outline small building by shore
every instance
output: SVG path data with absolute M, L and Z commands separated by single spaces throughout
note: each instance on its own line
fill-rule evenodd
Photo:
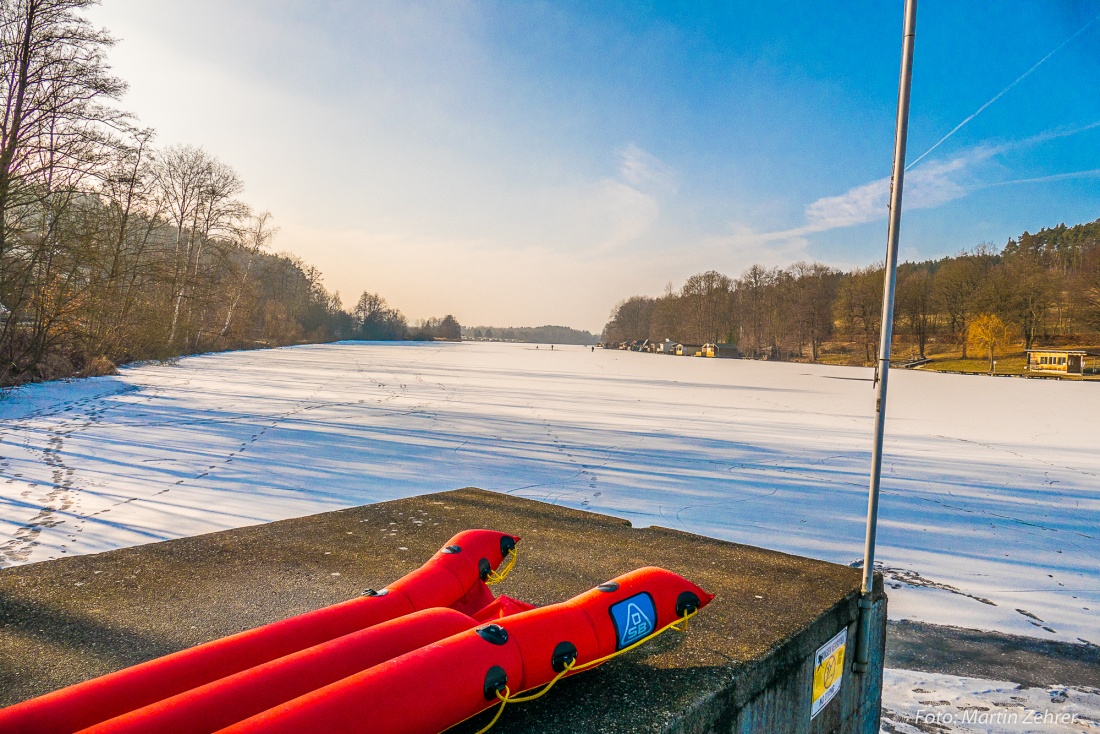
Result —
M 1090 357 L 1100 356 L 1094 352 L 1082 349 L 1063 349 L 1049 348 L 1027 350 L 1027 370 L 1031 372 L 1047 372 L 1077 375 L 1083 375 L 1089 366 L 1088 362 Z
M 702 356 L 713 358 L 737 358 L 741 355 L 736 345 L 727 343 L 710 343 L 703 345 Z

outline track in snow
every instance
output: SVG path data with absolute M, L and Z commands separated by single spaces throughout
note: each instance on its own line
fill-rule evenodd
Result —
M 202 356 L 123 370 L 117 377 L 29 386 L 0 401 L 0 566 L 170 538 L 469 485 L 629 518 L 636 525 L 656 524 L 844 563 L 861 557 L 873 399 L 869 371 L 752 361 L 688 359 L 571 347 L 539 351 L 525 344 L 342 344 Z M 892 380 L 879 553 L 891 592 L 891 616 L 1095 644 L 1100 624 L 1100 458 L 1093 444 L 1098 385 L 898 372 Z

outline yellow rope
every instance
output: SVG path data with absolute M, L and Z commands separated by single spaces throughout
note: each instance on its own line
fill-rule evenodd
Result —
M 491 586 L 503 582 L 515 567 L 517 556 L 517 548 L 510 549 L 510 558 L 507 564 L 499 572 L 491 570 L 486 580 L 486 585 Z
M 565 665 L 563 670 L 559 673 L 537 693 L 521 697 L 514 697 L 510 698 L 510 702 L 514 702 L 518 703 L 536 700 L 546 694 L 558 681 L 572 670 L 577 662 L 575 658 Z
M 512 697 L 509 687 L 505 686 L 503 696 L 499 690 L 497 696 L 501 704 L 491 722 L 475 734 L 485 734 L 498 722 L 505 707 L 509 703 L 518 703 L 536 700 L 546 694 L 557 682 L 568 674 L 582 671 L 598 665 L 618 656 L 631 651 L 671 629 L 683 632 L 687 630 L 689 620 L 698 613 L 698 608 L 686 613 L 680 618 L 632 644 L 622 649 L 597 659 L 578 665 L 575 657 L 571 662 L 538 692 L 526 696 Z M 506 576 L 510 566 L 502 575 Z
M 497 691 L 497 696 L 501 702 L 496 714 L 490 723 L 475 734 L 484 734 L 490 730 L 499 720 L 504 709 L 510 699 L 510 691 L 506 684 L 505 686 L 504 692 L 502 696 L 500 691 Z
M 572 671 L 579 672 L 598 665 L 618 656 L 631 651 L 669 630 L 674 629 L 684 633 L 687 629 L 688 621 L 698 613 L 698 609 L 686 613 L 683 617 L 669 624 L 628 646 L 603 657 L 572 667 Z

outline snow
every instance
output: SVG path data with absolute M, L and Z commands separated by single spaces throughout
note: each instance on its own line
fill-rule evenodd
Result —
M 378 344 L 350 343 L 207 355 L 123 369 L 119 376 L 21 387 L 0 403 L 0 566 L 104 550 L 463 486 L 474 486 L 629 518 L 635 525 L 660 525 L 847 564 L 861 558 L 874 398 L 870 370 L 782 363 L 682 358 L 583 348 L 484 343 Z M 888 576 L 891 616 L 1047 638 L 1100 643 L 1100 452 L 1095 451 L 1100 384 L 933 374 L 898 370 L 891 373 L 878 556 Z
M 1020 688 L 1014 683 L 890 669 L 884 671 L 884 702 L 881 731 L 887 734 L 922 734 L 926 732 L 953 732 L 969 734 L 1021 734 L 1035 732 L 1050 733 L 1100 731 L 1100 689 L 1077 687 Z

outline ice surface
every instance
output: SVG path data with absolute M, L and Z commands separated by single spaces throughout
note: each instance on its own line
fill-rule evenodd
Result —
M 969 734 L 999 734 L 1050 733 L 1100 731 L 1100 689 L 1075 687 L 1019 688 L 1015 683 L 888 669 L 884 673 L 882 732 L 892 734 L 922 734 L 926 732 L 954 732 Z
M 350 343 L 207 355 L 122 370 L 116 377 L 24 387 L 0 402 L 0 566 L 91 552 L 464 486 L 478 487 L 625 517 L 637 525 L 655 524 L 843 563 L 861 558 L 874 396 L 870 370 L 747 361 L 682 358 L 565 346 L 549 349 L 498 343 L 371 344 Z M 878 556 L 888 575 L 891 616 L 1055 639 L 1100 643 L 1100 452 L 1096 451 L 1100 384 L 945 375 L 897 370 L 891 377 Z

